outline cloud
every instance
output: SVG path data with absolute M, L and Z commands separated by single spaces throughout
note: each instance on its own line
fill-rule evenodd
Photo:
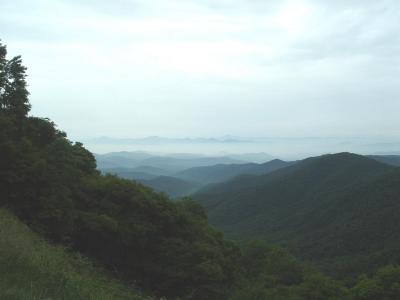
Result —
M 1 2 L 0 17 L 1 37 L 8 46 L 10 54 L 21 54 L 29 68 L 29 77 L 34 113 L 53 118 L 62 128 L 76 136 L 116 135 L 130 137 L 148 135 L 196 136 L 209 134 L 258 135 L 338 135 L 344 132 L 364 136 L 367 132 L 399 134 L 400 123 L 394 112 L 400 110 L 398 79 L 400 74 L 398 22 L 400 18 L 400 2 L 392 0 L 374 1 L 347 1 L 288 0 L 284 1 L 238 0 L 233 1 L 133 0 L 101 1 L 87 0 L 16 0 Z M 75 114 L 88 115 L 86 119 L 76 120 Z

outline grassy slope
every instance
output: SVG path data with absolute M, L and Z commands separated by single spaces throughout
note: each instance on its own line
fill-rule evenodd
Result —
M 69 253 L 63 248 L 51 245 L 41 239 L 15 217 L 5 210 L 0 208 L 0 299 L 4 300 L 9 299 L 69 299 L 73 300 L 86 299 L 100 300 L 111 299 L 146 299 L 145 297 L 100 273 L 83 258 Z

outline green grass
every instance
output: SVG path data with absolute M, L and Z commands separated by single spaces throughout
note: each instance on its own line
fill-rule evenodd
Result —
M 0 299 L 5 300 L 68 299 L 74 300 L 85 299 L 101 300 L 116 299 L 126 299 L 141 300 L 148 299 L 133 289 L 127 287 L 105 275 L 102 271 L 94 267 L 83 257 L 69 252 L 62 247 L 51 245 L 40 238 L 5 209 L 0 209 Z

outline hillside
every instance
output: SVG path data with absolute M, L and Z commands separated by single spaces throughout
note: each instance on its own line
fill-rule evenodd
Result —
M 348 153 L 341 153 L 306 159 L 297 164 L 266 175 L 240 177 L 227 182 L 207 187 L 199 192 L 193 197 L 207 209 L 210 222 L 223 230 L 229 237 L 243 239 L 260 238 L 286 246 L 301 257 L 320 263 L 329 258 L 370 255 L 391 241 L 386 231 L 388 227 L 378 226 L 380 218 L 391 224 L 398 224 L 396 214 L 400 213 L 400 206 L 394 205 L 400 192 L 395 184 L 398 172 L 393 171 L 394 168 L 365 157 Z M 373 228 L 376 239 L 372 241 L 366 233 Z M 395 232 L 396 225 L 390 233 L 400 243 L 400 237 Z M 361 210 L 364 214 L 362 219 L 359 215 Z M 372 218 L 373 213 L 380 217 Z M 354 239 L 358 240 L 355 247 Z M 389 186 L 382 186 L 385 182 Z M 393 210 L 386 210 L 389 206 Z
M 134 168 L 114 168 L 104 169 L 102 173 L 106 173 L 114 174 L 123 178 L 135 180 L 140 182 L 147 186 L 152 188 L 157 191 L 166 193 L 168 195 L 175 198 L 189 195 L 197 191 L 202 187 L 207 184 L 225 181 L 237 176 L 247 174 L 266 174 L 287 166 L 294 164 L 293 162 L 286 162 L 279 160 L 273 160 L 267 163 L 259 164 L 252 163 L 246 164 L 220 164 L 209 166 L 190 168 L 171 175 L 167 177 L 168 172 L 159 168 L 148 166 L 141 166 Z
M 202 185 L 193 181 L 189 181 L 169 176 L 160 176 L 155 178 L 146 180 L 144 179 L 138 181 L 147 186 L 150 187 L 156 191 L 165 193 L 171 197 L 175 198 L 180 197 L 187 196 L 192 193 L 198 190 Z
M 157 299 L 218 300 L 224 299 L 237 300 L 271 299 L 300 300 L 342 300 L 399 299 L 400 268 L 389 265 L 368 276 L 348 272 L 353 281 L 344 285 L 322 274 L 313 267 L 299 261 L 282 248 L 259 241 L 244 242 L 240 245 L 224 238 L 223 234 L 208 223 L 208 218 L 203 208 L 188 198 L 173 202 L 165 195 L 134 181 L 111 175 L 102 175 L 97 168 L 95 157 L 81 143 L 68 140 L 65 132 L 58 130 L 55 124 L 47 118 L 38 118 L 30 115 L 25 69 L 19 56 L 7 60 L 7 48 L 0 43 L 0 259 L 0 299 L 143 299 L 137 289 Z M 385 228 L 391 228 L 393 214 L 399 215 L 390 205 L 396 201 L 398 181 L 392 179 L 397 170 L 369 159 L 347 154 L 341 154 L 306 160 L 298 164 L 278 170 L 268 175 L 239 177 L 234 179 L 238 184 L 232 187 L 230 182 L 223 191 L 228 194 L 248 186 L 246 193 L 256 192 L 265 193 L 264 187 L 277 188 L 282 202 L 267 210 L 280 214 L 279 208 L 296 202 L 289 198 L 308 189 L 317 196 L 319 191 L 337 196 L 343 201 L 349 202 L 342 190 L 362 191 L 370 193 L 372 204 L 379 207 L 380 203 L 374 203 L 376 195 L 383 195 L 387 208 L 377 221 L 384 217 Z M 366 184 L 382 175 L 386 175 L 378 181 L 376 190 L 363 190 Z M 397 262 L 393 257 L 383 253 L 388 264 Z M 254 207 L 239 201 L 242 207 L 254 212 Z M 352 235 L 353 230 L 343 228 L 343 232 Z M 292 191 L 285 183 L 285 179 L 290 180 Z M 260 206 L 257 211 L 266 214 L 264 208 Z M 330 201 L 325 201 L 326 210 L 330 208 Z M 212 204 L 216 209 L 223 201 Z M 388 244 L 396 250 L 396 242 Z M 207 190 L 219 190 L 217 185 Z M 210 204 L 216 199 L 210 196 Z M 348 211 L 355 210 L 350 204 Z
M 395 166 L 400 166 L 400 155 L 369 155 L 368 157 L 376 160 L 380 162 Z
M 203 209 L 191 201 L 172 202 L 169 198 L 133 181 L 121 179 L 110 175 L 102 176 L 97 169 L 95 157 L 81 143 L 68 140 L 65 133 L 57 129 L 56 125 L 48 119 L 29 116 L 31 106 L 28 97 L 25 68 L 20 57 L 6 58 L 6 47 L 0 44 L 0 157 L 0 206 L 6 208 L 40 236 L 56 244 L 67 246 L 73 251 L 88 257 L 92 262 L 107 270 L 114 277 L 159 298 L 213 299 L 224 299 L 238 280 L 238 275 L 236 263 L 240 256 L 240 249 L 233 243 L 224 239 L 222 234 L 209 225 Z M 18 280 L 9 274 L 1 272 L 11 282 Z M 35 276 L 28 273 L 27 282 Z
M 287 166 L 294 164 L 291 162 L 285 162 L 281 160 L 276 159 L 262 164 L 251 163 L 245 164 L 220 164 L 212 166 L 199 167 L 193 168 L 188 169 L 175 174 L 175 176 L 182 179 L 196 181 L 205 184 L 215 183 L 225 181 L 237 176 L 246 174 L 253 175 L 257 175 L 266 174 Z
M 83 257 L 68 252 L 62 247 L 48 244 L 34 233 L 26 226 L 4 209 L 0 209 L 0 299 L 64 299 L 68 300 L 91 299 L 107 300 L 120 299 L 145 300 L 150 298 L 143 296 L 113 279 L 102 270 L 94 267 Z
M 310 214 L 302 225 L 301 230 L 308 233 L 299 238 L 295 239 L 297 247 L 296 251 L 306 258 L 312 260 L 314 256 L 319 258 L 327 265 L 335 263 L 341 275 L 345 276 L 351 274 L 354 270 L 366 272 L 370 270 L 389 263 L 400 264 L 400 223 L 398 217 L 400 213 L 400 169 L 395 169 L 359 186 L 349 188 L 345 193 L 331 197 L 334 201 L 324 207 L 318 207 Z M 336 258 L 342 258 L 342 263 L 338 264 Z

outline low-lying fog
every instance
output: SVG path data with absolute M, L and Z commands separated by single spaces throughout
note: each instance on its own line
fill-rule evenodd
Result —
M 225 140 L 221 139 L 217 139 L 209 141 L 209 139 L 180 139 L 152 138 L 138 139 L 134 140 L 124 139 L 100 138 L 83 140 L 86 147 L 92 152 L 102 154 L 102 153 L 122 151 L 142 151 L 151 152 L 157 154 L 182 153 L 190 153 L 206 155 L 221 155 L 245 153 L 265 153 L 273 157 L 284 159 L 299 159 L 314 155 L 318 155 L 326 153 L 347 152 L 352 152 L 362 154 L 400 154 L 400 138 L 396 139 L 387 137 L 371 138 L 326 138 L 310 137 L 308 138 L 245 138 Z

